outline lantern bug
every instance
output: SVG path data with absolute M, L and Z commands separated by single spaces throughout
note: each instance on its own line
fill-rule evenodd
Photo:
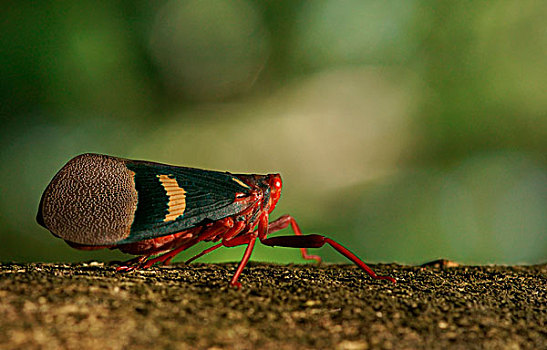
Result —
M 91 250 L 109 248 L 140 256 L 117 268 L 121 271 L 128 271 L 139 268 L 147 268 L 157 263 L 168 264 L 174 256 L 202 241 L 217 243 L 187 261 L 188 263 L 218 248 L 246 245 L 245 253 L 230 282 L 231 286 L 240 287 L 239 278 L 250 257 L 257 239 L 264 245 L 300 248 L 304 259 L 322 261 L 319 257 L 308 253 L 307 248 L 316 248 L 328 244 L 345 256 L 373 278 L 397 282 L 392 277 L 376 275 L 364 262 L 342 245 L 324 236 L 315 234 L 303 235 L 296 221 L 289 214 L 269 223 L 269 217 L 280 197 L 282 185 L 280 174 L 259 175 L 247 174 L 235 174 L 118 158 L 99 154 L 82 154 L 69 161 L 54 177 L 42 195 L 37 216 L 37 222 L 76 249 Z M 295 235 L 271 237 L 266 236 L 290 226 Z

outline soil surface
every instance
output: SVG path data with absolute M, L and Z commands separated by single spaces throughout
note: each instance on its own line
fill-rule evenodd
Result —
M 372 266 L 379 274 L 388 274 L 399 280 L 396 285 L 389 282 L 373 280 L 351 265 L 281 265 L 250 263 L 241 276 L 243 287 L 240 291 L 227 286 L 237 264 L 203 264 L 155 267 L 148 270 L 118 273 L 114 265 L 93 262 L 81 264 L 0 264 L 0 349 L 338 349 L 547 349 L 547 265 L 525 266 L 463 266 L 442 262 L 420 267 L 390 264 Z

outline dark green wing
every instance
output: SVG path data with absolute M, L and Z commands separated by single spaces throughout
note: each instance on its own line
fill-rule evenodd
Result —
M 163 164 L 128 160 L 126 164 L 127 168 L 134 173 L 135 185 L 138 196 L 137 207 L 129 236 L 115 244 L 125 244 L 158 237 L 182 231 L 236 214 L 246 209 L 251 204 L 242 204 L 235 201 L 237 194 L 249 195 L 252 189 L 232 174 L 184 167 L 176 167 Z

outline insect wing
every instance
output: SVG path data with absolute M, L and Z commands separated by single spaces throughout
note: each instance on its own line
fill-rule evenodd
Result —
M 129 170 L 134 172 L 135 186 L 138 196 L 137 207 L 129 236 L 115 244 L 126 244 L 170 234 L 186 230 L 208 222 L 212 222 L 241 212 L 253 204 L 245 201 L 236 201 L 236 194 L 250 195 L 252 189 L 232 174 L 184 167 L 177 167 L 156 163 L 136 161 L 127 161 L 126 165 Z

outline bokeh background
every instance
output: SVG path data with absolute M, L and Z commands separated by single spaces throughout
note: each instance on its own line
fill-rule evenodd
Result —
M 289 213 L 296 217 L 306 233 L 323 233 L 341 241 L 369 262 L 419 263 L 441 257 L 468 263 L 538 263 L 547 260 L 547 1 L 504 1 L 470 2 L 413 0 L 405 1 L 326 0 L 310 1 L 131 1 L 16 1 L 2 4 L 0 27 L 1 124 L 0 129 L 0 261 L 51 261 L 114 260 L 126 257 L 113 251 L 81 252 L 72 249 L 34 222 L 41 193 L 56 172 L 74 155 L 90 152 L 233 172 L 256 173 L 281 172 L 285 189 L 274 216 Z M 257 247 L 253 260 L 302 263 L 297 249 Z M 220 249 L 202 261 L 237 261 L 243 252 L 240 248 Z M 329 262 L 345 261 L 331 249 L 323 248 L 318 252 Z

